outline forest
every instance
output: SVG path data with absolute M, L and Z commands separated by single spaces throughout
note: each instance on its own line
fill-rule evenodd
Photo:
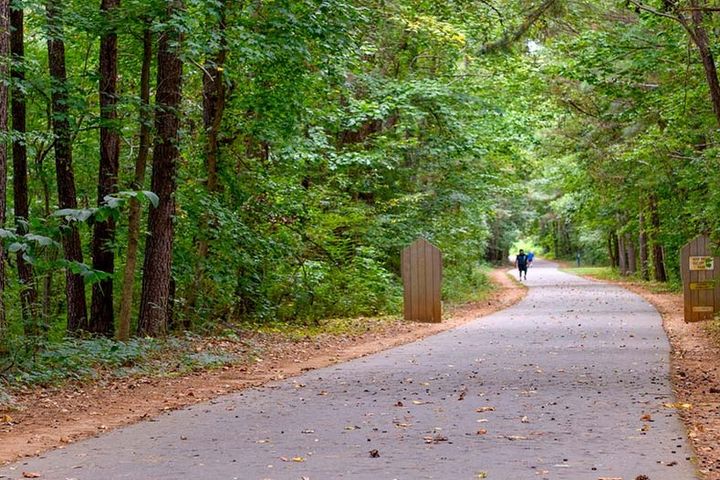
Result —
M 678 282 L 678 248 L 701 231 L 720 238 L 720 188 L 719 163 L 720 85 L 715 64 L 720 26 L 718 8 L 706 0 L 159 0 L 0 0 L 0 238 L 0 371 L 10 376 L 35 362 L 40 354 L 74 339 L 111 338 L 111 350 L 134 339 L 223 331 L 239 325 L 316 324 L 323 319 L 396 314 L 402 303 L 399 251 L 420 235 L 440 247 L 444 256 L 444 300 L 458 302 L 487 282 L 481 266 L 505 261 L 518 238 L 529 238 L 546 258 L 574 258 L 615 267 L 622 274 Z

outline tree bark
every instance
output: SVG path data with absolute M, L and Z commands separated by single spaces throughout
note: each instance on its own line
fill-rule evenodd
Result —
M 25 81 L 24 60 L 24 12 L 22 8 L 13 8 L 10 15 L 11 29 L 11 48 L 13 59 L 13 63 L 11 67 L 12 87 L 12 100 L 11 104 L 13 137 L 12 145 L 13 157 L 13 183 L 14 213 L 17 235 L 25 235 L 28 231 L 27 224 L 29 216 L 28 173 L 27 150 L 25 144 L 26 122 L 26 104 L 25 95 L 20 85 Z M 23 252 L 17 252 L 16 261 L 20 286 L 21 307 L 26 333 L 36 335 L 38 326 L 38 297 L 32 265 L 25 261 L 23 257 Z
M 624 276 L 628 274 L 626 251 L 624 236 L 620 233 L 617 237 L 617 245 L 618 259 L 619 271 L 620 275 Z
M 630 234 L 626 232 L 625 236 L 624 241 L 627 254 L 627 271 L 629 275 L 634 275 L 637 271 L 637 262 L 636 249 L 634 243 Z
M 687 27 L 700 55 L 709 89 L 713 111 L 719 126 L 720 124 L 720 83 L 710 41 L 703 23 L 703 12 L 697 0 L 690 0 L 692 27 Z
M 117 119 L 117 36 L 113 25 L 103 35 L 100 42 L 99 65 L 100 141 L 100 156 L 97 205 L 102 205 L 105 196 L 118 192 L 117 186 L 119 165 L 119 134 L 115 123 Z M 110 337 L 114 334 L 113 299 L 113 279 L 111 277 L 93 285 L 92 292 L 91 317 L 88 331 Z M 115 221 L 111 217 L 104 221 L 95 222 L 92 247 L 93 269 L 111 274 L 114 274 L 114 253 L 112 244 L 115 237 Z M 119 8 L 120 0 L 102 0 L 100 9 L 103 17 L 112 25 L 114 12 Z
M 649 271 L 648 242 L 648 236 L 647 236 L 645 215 L 642 210 L 639 215 L 639 247 L 640 265 L 641 275 L 643 280 L 649 280 Z
M 77 208 L 77 203 L 74 174 L 72 162 L 72 141 L 70 127 L 68 94 L 62 21 L 60 0 L 46 0 L 48 61 L 52 85 L 52 92 L 51 96 L 55 159 L 59 207 L 73 209 Z M 66 272 L 67 327 L 70 332 L 87 329 L 87 311 L 83 276 L 74 273 L 68 268 Z M 66 261 L 73 262 L 84 262 L 79 233 L 76 224 L 66 224 L 67 230 L 61 237 Z
M 203 123 L 207 137 L 206 148 L 206 164 L 208 175 L 207 188 L 210 193 L 216 192 L 218 188 L 219 143 L 218 138 L 225 107 L 226 88 L 224 82 L 223 74 L 227 53 L 227 46 L 225 37 L 227 0 L 222 0 L 220 7 L 220 19 L 217 27 L 220 37 L 220 44 L 218 52 L 210 61 L 206 62 L 206 71 L 203 77 Z
M 205 147 L 207 176 L 207 191 L 211 196 L 218 191 L 219 144 L 218 139 L 225 107 L 226 90 L 223 77 L 223 71 L 227 54 L 227 47 L 225 39 L 227 0 L 223 0 L 219 6 L 220 16 L 217 28 L 220 36 L 220 44 L 219 49 L 213 57 L 205 63 L 203 78 L 203 124 L 206 136 L 206 143 Z M 200 230 L 197 251 L 197 260 L 194 277 L 187 295 L 187 305 L 186 309 L 188 314 L 196 305 L 198 296 L 202 287 L 205 270 L 205 263 L 209 253 L 209 242 L 207 234 L 210 230 L 210 220 L 207 214 L 201 218 Z M 191 316 L 186 313 L 185 318 L 189 320 Z M 183 325 L 188 328 L 189 324 Z
M 139 123 L 139 149 L 135 164 L 134 178 L 131 186 L 133 190 L 140 190 L 144 186 L 146 166 L 150 148 L 150 73 L 152 62 L 152 46 L 153 36 L 149 25 L 144 29 L 143 40 L 143 55 L 141 73 Z M 119 320 L 118 338 L 123 341 L 128 340 L 129 336 L 135 277 L 138 253 L 141 212 L 140 201 L 131 198 L 128 223 L 128 236 L 127 259 L 123 276 L 123 280 Z
M 9 0 L 0 0 L 0 81 L 0 118 L 0 133 L 4 137 L 0 143 L 0 227 L 4 227 L 6 219 L 7 185 L 7 174 L 8 152 L 6 139 L 8 132 L 8 109 L 9 91 L 8 84 L 5 80 L 8 76 L 11 57 L 10 40 L 10 5 Z M 0 351 L 5 350 L 8 327 L 5 311 L 5 294 L 6 282 L 5 261 L 6 253 L 4 248 L 0 244 Z
M 664 263 L 664 256 L 662 246 L 658 240 L 659 233 L 661 227 L 659 211 L 657 202 L 657 198 L 653 195 L 649 199 L 650 218 L 652 235 L 651 240 L 653 255 L 654 279 L 659 282 L 667 282 L 667 275 Z
M 616 237 L 615 233 L 611 232 L 608 236 L 607 241 L 609 260 L 610 258 L 611 267 L 616 268 L 619 266 L 617 251 L 617 246 L 615 241 Z
M 176 172 L 177 166 L 180 116 L 182 64 L 178 51 L 182 38 L 179 31 L 170 27 L 160 34 L 158 45 L 158 57 L 155 126 L 156 136 L 153 158 L 151 189 L 159 198 L 159 207 L 150 209 L 148 230 L 150 235 L 147 240 L 145 252 L 143 284 L 138 327 L 138 334 L 144 336 L 161 336 L 167 331 L 173 244 L 174 195 L 176 188 Z M 182 7 L 181 0 L 168 0 L 168 19 Z

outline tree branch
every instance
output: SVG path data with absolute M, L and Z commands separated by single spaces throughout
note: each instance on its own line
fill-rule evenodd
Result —
M 533 10 L 517 28 L 513 31 L 506 31 L 499 40 L 484 45 L 479 48 L 478 54 L 482 54 L 493 53 L 500 50 L 504 50 L 517 41 L 530 29 L 557 0 L 544 0 L 537 8 Z

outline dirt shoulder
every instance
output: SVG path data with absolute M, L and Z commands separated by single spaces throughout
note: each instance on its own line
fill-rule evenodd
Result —
M 720 447 L 718 443 L 720 435 L 720 346 L 709 333 L 707 323 L 685 323 L 683 316 L 683 300 L 682 293 L 654 292 L 647 285 L 629 281 L 611 282 L 640 295 L 653 305 L 662 315 L 663 323 L 671 344 L 671 377 L 676 396 L 677 403 L 684 406 L 680 411 L 692 445 L 696 453 L 698 467 L 706 480 L 720 480 Z
M 496 288 L 485 301 L 470 303 L 454 309 L 441 324 L 430 324 L 391 322 L 381 329 L 357 335 L 322 335 L 297 341 L 281 335 L 258 335 L 252 340 L 262 354 L 252 365 L 227 366 L 216 370 L 195 372 L 181 377 L 142 377 L 106 379 L 91 384 L 73 385 L 52 389 L 36 389 L 16 394 L 17 407 L 10 411 L 0 411 L 0 462 L 5 464 L 23 457 L 31 456 L 123 426 L 151 418 L 167 411 L 210 400 L 218 396 L 367 355 L 420 339 L 456 327 L 515 304 L 525 296 L 526 288 L 516 283 L 506 275 L 504 270 L 494 270 L 491 275 Z

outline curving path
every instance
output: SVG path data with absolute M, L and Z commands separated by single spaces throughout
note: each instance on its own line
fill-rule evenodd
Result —
M 0 469 L 0 478 L 21 478 L 23 471 L 42 473 L 42 479 L 243 479 L 460 479 L 521 480 L 540 479 L 595 480 L 606 478 L 665 480 L 696 479 L 684 431 L 676 411 L 662 405 L 673 401 L 668 372 L 669 347 L 658 312 L 639 297 L 623 289 L 559 272 L 552 264 L 537 261 L 528 274 L 529 295 L 516 306 L 448 332 L 412 344 L 179 411 L 49 453 L 41 457 Z

